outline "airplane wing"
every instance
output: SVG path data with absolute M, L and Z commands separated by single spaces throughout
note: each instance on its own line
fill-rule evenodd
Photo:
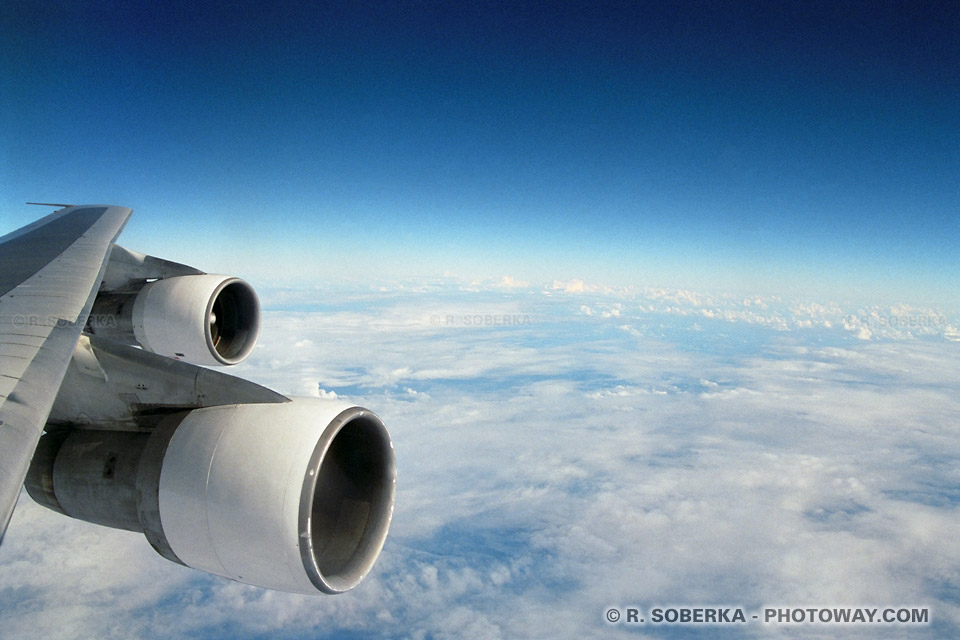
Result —
M 200 570 L 256 586 L 305 594 L 340 593 L 352 589 L 368 575 L 382 549 L 392 517 L 396 483 L 395 455 L 384 423 L 370 411 L 340 399 L 290 398 L 251 382 L 206 368 L 237 364 L 253 352 L 260 327 L 260 306 L 253 288 L 239 277 L 215 274 L 124 248 L 114 243 L 132 211 L 121 206 L 69 206 L 0 239 L 0 541 L 23 487 L 37 504 L 68 517 L 111 528 L 141 532 L 163 558 Z
M 96 296 L 113 244 L 132 213 L 129 208 L 110 206 L 83 206 L 65 208 L 0 238 L 0 541 L 11 518 L 35 449 Z

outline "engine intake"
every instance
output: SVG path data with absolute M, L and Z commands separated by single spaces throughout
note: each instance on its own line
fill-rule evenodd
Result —
M 355 587 L 371 570 L 383 546 L 392 516 L 396 474 L 394 453 L 387 429 L 374 413 L 339 401 L 298 398 L 286 403 L 232 405 L 204 408 L 169 416 L 150 434 L 75 429 L 65 434 L 47 433 L 41 440 L 25 485 L 36 502 L 70 516 L 108 526 L 142 531 L 154 547 L 168 559 L 227 578 L 267 588 L 300 593 L 340 593 Z

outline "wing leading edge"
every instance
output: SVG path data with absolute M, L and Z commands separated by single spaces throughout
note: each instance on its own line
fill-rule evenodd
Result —
M 129 208 L 109 206 L 79 206 L 60 210 L 12 233 L 0 238 L 0 542 L 10 520 L 35 449 L 100 285 L 113 243 L 119 235 L 132 212 Z

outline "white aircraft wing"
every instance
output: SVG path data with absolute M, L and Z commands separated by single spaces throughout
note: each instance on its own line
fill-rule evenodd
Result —
M 131 214 L 129 208 L 110 206 L 82 206 L 65 208 L 0 238 L 0 541 L 10 520 L 37 444 L 98 291 L 113 244 Z
M 253 352 L 260 326 L 260 306 L 253 288 L 240 278 L 212 273 L 124 248 L 114 243 L 132 211 L 122 206 L 69 206 L 0 239 L 0 541 L 23 488 L 36 503 L 62 515 L 105 527 L 141 532 L 162 557 L 185 566 L 260 587 L 307 594 L 350 591 L 368 575 L 383 547 L 393 513 L 396 473 L 392 443 L 383 422 L 371 411 L 339 399 L 290 398 L 251 382 L 205 367 L 237 364 Z

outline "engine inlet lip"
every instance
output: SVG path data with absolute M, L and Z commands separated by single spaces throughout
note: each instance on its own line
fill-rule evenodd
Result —
M 351 407 L 338 414 L 323 433 L 312 454 L 305 473 L 299 508 L 298 530 L 299 548 L 302 563 L 311 582 L 317 589 L 327 594 L 339 594 L 350 590 L 362 581 L 373 567 L 386 539 L 392 517 L 396 487 L 396 469 L 392 443 L 386 428 L 376 414 L 361 407 Z M 315 552 L 312 522 L 313 505 L 316 495 L 320 468 L 330 448 L 340 431 L 350 423 L 359 419 L 367 420 L 376 425 L 376 433 L 383 448 L 385 483 L 390 482 L 389 495 L 385 496 L 387 504 L 375 504 L 372 517 L 385 516 L 381 522 L 373 522 L 374 530 L 363 534 L 364 549 L 358 551 L 366 556 L 355 570 L 341 575 L 324 575 L 319 566 Z
M 252 352 L 256 344 L 260 329 L 260 310 L 258 297 L 252 286 L 243 279 L 236 277 L 229 277 L 219 284 L 210 297 L 204 311 L 204 338 L 210 353 L 221 365 L 232 365 L 241 362 Z M 242 319 L 247 335 L 241 345 L 232 347 L 226 354 L 221 352 L 216 343 L 207 323 L 212 313 L 217 299 L 228 289 L 233 290 L 238 298 L 247 303 L 250 307 L 242 309 L 249 314 Z

